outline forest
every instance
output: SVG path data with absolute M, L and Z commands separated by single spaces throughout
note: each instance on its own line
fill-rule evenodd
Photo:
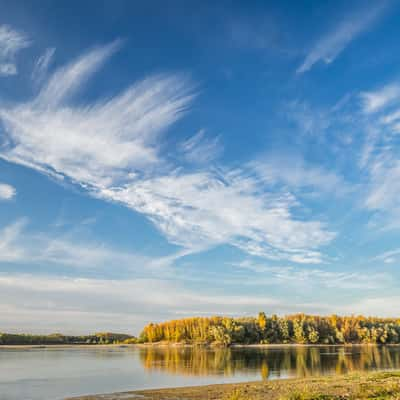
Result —
M 70 336 L 57 333 L 48 335 L 17 334 L 4 333 L 0 333 L 0 345 L 68 345 L 85 344 L 89 345 L 94 344 L 112 344 L 123 343 L 127 344 L 136 343 L 136 339 L 130 335 L 106 332 L 104 333 L 96 333 L 91 335 L 77 336 Z
M 260 312 L 257 317 L 250 317 L 234 318 L 217 316 L 213 317 L 196 317 L 149 324 L 145 326 L 138 339 L 131 335 L 106 332 L 79 336 L 65 335 L 58 333 L 47 335 L 18 334 L 0 333 L 0 345 L 38 345 L 111 344 L 159 343 L 157 342 L 199 344 L 212 344 L 226 346 L 237 344 L 380 344 L 400 344 L 400 319 L 357 316 L 322 316 L 299 314 L 284 316 L 271 315 L 267 316 L 264 312 Z
M 260 312 L 257 317 L 236 318 L 220 317 L 209 317 L 189 318 L 169 321 L 157 324 L 151 323 L 144 328 L 139 338 L 139 342 L 146 343 L 165 342 L 197 344 L 218 344 L 226 346 L 233 344 L 400 344 L 400 319 L 357 316 L 321 316 L 298 314 L 280 317 L 276 315 L 267 316 L 264 312 Z

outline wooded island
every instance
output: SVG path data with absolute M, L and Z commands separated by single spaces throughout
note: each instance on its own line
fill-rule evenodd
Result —
M 281 317 L 276 315 L 268 316 L 263 312 L 259 312 L 258 317 L 233 318 L 223 317 L 197 318 L 189 318 L 148 325 L 144 328 L 138 339 L 141 343 L 167 342 L 196 344 L 197 343 L 229 345 L 234 344 L 242 344 L 246 345 L 255 344 L 400 344 L 400 318 L 384 318 L 357 316 L 321 316 L 298 314 Z

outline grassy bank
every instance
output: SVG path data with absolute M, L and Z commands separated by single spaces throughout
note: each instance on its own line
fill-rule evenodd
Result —
M 144 400 L 244 400 L 325 400 L 368 399 L 382 400 L 391 399 L 400 399 L 400 372 L 382 372 L 378 373 L 337 376 L 316 378 L 280 380 L 261 382 L 203 386 L 197 387 L 151 390 L 96 396 L 84 396 L 73 400 L 131 400 L 140 398 Z

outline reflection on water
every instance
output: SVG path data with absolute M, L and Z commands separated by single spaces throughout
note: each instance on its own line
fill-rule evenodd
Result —
M 139 389 L 199 385 L 268 379 L 315 376 L 326 374 L 341 374 L 356 371 L 387 369 L 400 369 L 400 346 L 381 347 L 369 346 L 356 346 L 352 347 L 292 347 L 215 349 L 171 347 L 162 348 L 104 347 L 83 348 L 9 349 L 0 348 L 0 400 L 58 400 L 67 397 L 88 394 L 118 392 Z
M 263 348 L 216 348 L 212 349 L 181 347 L 170 347 L 162 348 L 152 347 L 140 349 L 140 359 L 145 369 L 163 371 L 171 374 L 201 376 L 218 375 L 233 376 L 239 373 L 251 373 L 265 380 L 283 377 L 305 377 L 332 374 L 341 374 L 358 371 L 400 369 L 400 347 L 396 346 L 384 347 L 372 346 L 328 347 L 285 347 Z

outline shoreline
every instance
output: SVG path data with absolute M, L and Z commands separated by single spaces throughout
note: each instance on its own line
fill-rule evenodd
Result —
M 175 347 L 202 348 L 225 348 L 229 349 L 242 348 L 284 348 L 313 347 L 359 347 L 363 346 L 368 347 L 399 347 L 400 343 L 396 344 L 390 343 L 385 344 L 383 343 L 353 343 L 331 344 L 321 344 L 319 343 L 315 344 L 305 343 L 307 344 L 295 343 L 285 343 L 279 344 L 275 343 L 271 344 L 234 344 L 227 346 L 212 344 L 206 344 L 174 343 L 166 343 L 159 342 L 155 343 L 151 343 L 137 344 L 132 345 L 141 348 L 160 348 Z
M 186 347 L 186 348 L 231 349 L 253 349 L 283 348 L 322 347 L 399 347 L 400 344 L 388 344 L 366 343 L 327 344 L 299 344 L 295 343 L 279 344 L 234 344 L 224 347 L 224 346 L 209 344 L 198 344 L 176 343 L 155 343 L 133 344 L 63 344 L 25 345 L 0 345 L 0 350 L 5 349 L 66 349 L 79 348 L 83 349 L 98 348 L 181 348 Z
M 68 349 L 79 348 L 83 349 L 98 348 L 125 348 L 136 347 L 136 344 L 53 344 L 55 345 L 49 344 L 43 345 L 0 345 L 0 351 L 3 349 L 23 349 L 27 350 L 32 349 Z
M 375 372 L 344 375 L 336 375 L 316 377 L 282 379 L 262 381 L 185 387 L 127 391 L 106 394 L 88 395 L 66 398 L 65 400 L 183 400 L 279 400 L 306 399 L 327 399 L 332 400 L 355 399 L 385 399 L 400 398 L 400 371 L 388 371 L 384 372 Z

